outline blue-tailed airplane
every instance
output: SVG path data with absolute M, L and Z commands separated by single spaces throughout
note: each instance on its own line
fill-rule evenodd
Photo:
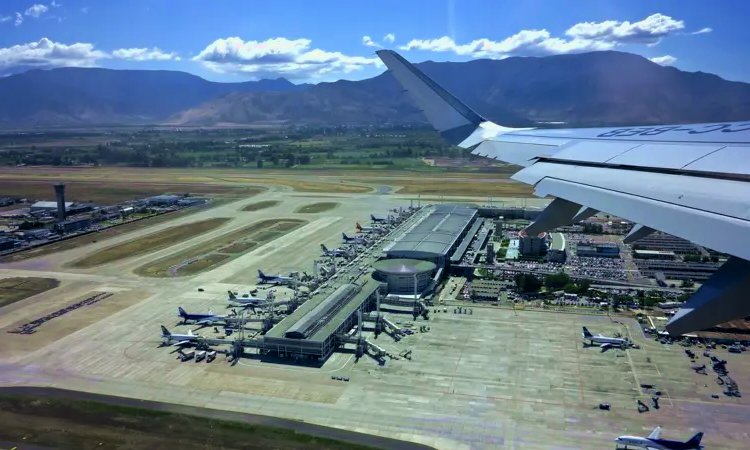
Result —
M 268 283 L 280 285 L 291 284 L 295 281 L 292 277 L 285 277 L 280 274 L 276 276 L 271 276 L 264 274 L 262 270 L 258 269 L 258 277 L 260 284 L 264 284 Z
M 390 223 L 390 218 L 386 217 L 387 218 L 378 218 L 371 214 L 371 222 L 375 223 L 379 223 L 384 224 Z
M 660 438 L 661 431 L 661 427 L 657 427 L 648 437 L 640 437 L 623 435 L 613 440 L 619 445 L 624 445 L 624 449 L 631 447 L 648 449 L 667 450 L 695 450 L 703 448 L 700 443 L 704 432 L 699 432 L 687 441 L 679 441 L 663 439 Z
M 182 307 L 178 307 L 178 316 L 182 318 L 185 324 L 190 321 L 196 324 L 203 325 L 212 325 L 216 322 L 222 322 L 226 320 L 227 316 L 217 315 L 213 314 L 210 310 L 208 314 L 195 314 L 187 313 Z
M 190 329 L 187 334 L 174 334 L 168 331 L 166 327 L 162 325 L 161 328 L 162 332 L 161 337 L 165 339 L 164 344 L 173 346 L 186 345 L 190 344 L 202 337 L 199 335 L 194 335 Z
M 333 249 L 329 249 L 323 244 L 320 245 L 322 252 L 323 250 L 323 256 L 334 257 L 346 257 L 348 253 L 347 252 L 346 250 L 338 248 Z

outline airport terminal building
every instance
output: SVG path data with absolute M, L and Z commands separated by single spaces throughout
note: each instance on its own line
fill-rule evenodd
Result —
M 388 259 L 410 259 L 428 261 L 434 263 L 438 269 L 445 269 L 449 263 L 449 258 L 459 247 L 477 218 L 478 212 L 476 208 L 471 206 L 458 204 L 440 204 L 435 206 L 432 212 L 424 218 L 416 225 L 395 241 L 385 252 Z

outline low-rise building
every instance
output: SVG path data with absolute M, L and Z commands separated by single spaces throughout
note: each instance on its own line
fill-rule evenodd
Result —
M 636 258 L 643 259 L 672 260 L 676 259 L 676 255 L 674 251 L 656 250 L 634 250 L 632 255 Z
M 92 218 L 79 218 L 81 219 L 76 219 L 64 221 L 57 223 L 56 225 L 59 230 L 66 233 L 78 231 L 84 229 L 88 227 L 92 224 Z
M 605 242 L 598 243 L 587 242 L 585 243 L 578 243 L 576 247 L 576 255 L 582 257 L 594 257 L 615 258 L 619 257 L 619 248 L 617 244 Z

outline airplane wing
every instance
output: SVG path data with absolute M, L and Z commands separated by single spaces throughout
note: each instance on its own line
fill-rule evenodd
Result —
M 186 340 L 182 340 L 184 341 L 179 341 L 175 342 L 170 346 L 175 346 L 179 347 L 188 345 L 192 345 L 192 341 Z
M 586 219 L 601 211 L 637 223 L 624 242 L 632 243 L 658 230 L 692 241 L 703 246 L 732 256 L 702 287 L 667 324 L 667 331 L 672 335 L 692 332 L 750 314 L 750 302 L 744 301 L 744 293 L 750 290 L 750 242 L 745 239 L 750 227 L 750 122 L 607 128 L 560 129 L 507 128 L 487 120 L 465 105 L 395 52 L 381 49 L 377 54 L 434 127 L 446 141 L 464 148 L 473 148 L 473 154 L 522 166 L 512 179 L 534 186 L 536 196 L 556 198 L 526 230 L 527 234 L 534 234 Z
M 658 427 L 653 430 L 653 431 L 648 437 L 648 439 L 659 439 L 662 431 L 661 427 Z

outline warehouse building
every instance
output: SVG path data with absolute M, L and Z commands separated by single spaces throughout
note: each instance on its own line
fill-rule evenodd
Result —
M 59 231 L 66 233 L 78 231 L 86 228 L 92 225 L 92 218 L 78 218 L 80 219 L 75 219 L 59 222 L 56 225 Z
M 387 258 L 414 259 L 429 261 L 436 264 L 438 268 L 445 268 L 449 263 L 449 257 L 459 246 L 476 220 L 478 214 L 476 209 L 470 206 L 455 204 L 441 204 L 433 207 L 433 211 L 412 228 L 385 249 Z
M 262 348 L 263 353 L 283 357 L 323 360 L 327 359 L 341 344 L 338 336 L 347 333 L 357 322 L 357 310 L 367 311 L 373 309 L 376 290 L 381 289 L 381 283 L 370 278 L 364 285 L 344 284 L 328 296 L 316 295 L 309 299 L 265 334 L 263 339 Z
M 576 255 L 582 257 L 592 257 L 615 258 L 619 258 L 619 247 L 616 243 L 604 242 L 593 243 L 587 242 L 585 243 L 578 243 L 576 247 Z
M 170 206 L 175 204 L 184 197 L 176 195 L 159 195 L 157 196 L 151 197 L 146 200 L 146 203 L 151 206 Z
M 387 284 L 389 294 L 414 294 L 415 290 L 420 293 L 429 287 L 432 280 L 432 276 L 435 272 L 437 267 L 433 262 L 410 259 L 385 259 L 377 261 L 373 265 L 375 272 L 372 277 Z
M 472 281 L 470 286 L 472 299 L 478 301 L 497 301 L 502 292 L 512 288 L 513 283 L 505 281 L 489 279 L 482 280 L 476 280 Z
M 711 277 L 721 265 L 720 263 L 684 262 L 680 260 L 637 259 L 633 259 L 640 273 L 645 277 L 660 278 L 674 280 L 685 280 L 704 281 Z M 657 277 L 657 273 L 662 273 L 661 277 Z
M 691 242 L 687 240 L 664 233 L 658 232 L 640 239 L 633 244 L 633 249 L 638 250 L 662 250 L 671 251 L 678 255 L 691 254 L 708 254 L 706 252 Z

